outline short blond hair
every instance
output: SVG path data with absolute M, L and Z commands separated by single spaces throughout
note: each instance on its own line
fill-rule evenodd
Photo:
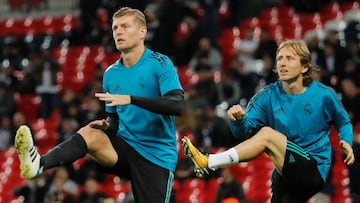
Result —
M 128 15 L 134 16 L 136 21 L 141 25 L 144 26 L 146 26 L 146 18 L 144 14 L 144 13 L 137 9 L 135 9 L 128 7 L 123 7 L 119 9 L 118 9 L 113 15 L 112 19 L 117 18 Z
M 311 54 L 305 42 L 301 40 L 290 39 L 282 42 L 278 47 L 276 54 L 277 55 L 281 49 L 285 47 L 289 47 L 293 49 L 295 52 L 300 58 L 300 64 L 305 67 L 308 68 L 308 72 L 303 73 L 303 82 L 304 86 L 306 86 L 313 81 L 316 76 L 320 70 L 318 66 L 312 64 Z M 276 59 L 277 61 L 277 56 Z

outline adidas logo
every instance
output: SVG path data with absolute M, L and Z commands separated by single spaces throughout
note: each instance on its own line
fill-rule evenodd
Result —
M 233 157 L 229 155 L 230 163 L 233 163 L 234 161 Z
M 33 145 L 33 148 L 32 146 L 30 150 L 29 150 L 31 161 L 34 162 L 37 157 L 37 153 L 35 148 Z
M 281 106 L 276 112 L 276 113 L 280 114 L 284 114 L 285 112 Z
M 291 154 L 290 154 L 288 163 L 294 163 L 295 161 L 295 159 L 293 155 Z
M 115 91 L 120 91 L 121 89 L 120 85 L 118 83 L 115 88 Z

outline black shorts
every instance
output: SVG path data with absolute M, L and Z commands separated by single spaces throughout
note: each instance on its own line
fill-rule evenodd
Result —
M 173 172 L 169 170 L 154 164 L 143 157 L 120 137 L 113 135 L 114 136 L 108 135 L 110 139 L 112 144 L 118 155 L 118 160 L 114 167 L 110 168 L 99 166 L 102 172 L 113 174 L 125 179 L 130 180 L 133 194 L 135 199 L 135 202 L 140 203 L 165 203 L 174 202 L 174 195 L 172 192 L 172 184 L 174 177 Z
M 272 176 L 272 196 L 271 203 L 304 203 L 311 197 L 322 189 L 324 182 L 319 172 L 317 167 L 317 163 L 311 155 L 304 151 L 301 147 L 294 143 L 288 140 L 286 151 L 284 163 L 281 175 L 275 171 Z

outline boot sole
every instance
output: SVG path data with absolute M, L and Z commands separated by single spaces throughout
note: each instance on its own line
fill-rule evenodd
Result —
M 182 142 L 184 143 L 183 144 L 184 152 L 187 157 L 191 159 L 195 166 L 194 171 L 194 172 L 196 176 L 201 178 L 205 177 L 205 175 L 209 173 L 207 169 L 205 168 L 200 167 L 195 160 L 192 153 L 190 152 L 189 147 L 189 146 L 186 140 Z
M 27 179 L 31 179 L 35 176 L 31 174 L 31 164 L 29 159 L 28 161 L 26 154 L 28 153 L 30 142 L 29 138 L 27 136 L 24 131 L 28 130 L 25 126 L 21 126 L 18 131 L 15 137 L 15 148 L 17 152 L 20 162 L 20 164 L 21 176 Z

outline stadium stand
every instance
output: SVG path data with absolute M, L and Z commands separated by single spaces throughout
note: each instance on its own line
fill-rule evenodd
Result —
M 95 66 L 100 65 L 104 69 L 118 59 L 118 53 L 101 44 L 97 45 L 84 45 L 69 46 L 68 41 L 65 36 L 74 29 L 79 19 L 79 11 L 75 9 L 77 1 L 64 1 L 62 5 L 55 1 L 48 1 L 48 7 L 53 13 L 47 11 L 31 16 L 25 14 L 21 11 L 15 11 L 15 16 L 10 16 L 10 10 L 22 10 L 24 1 L 20 0 L 11 0 L 7 2 L 0 0 L 1 5 L 5 5 L 0 11 L 10 17 L 0 19 L 0 40 L 4 39 L 11 33 L 22 37 L 31 36 L 40 38 L 41 44 L 46 40 L 46 36 L 51 36 L 53 40 L 52 55 L 61 65 L 62 69 L 58 75 L 59 87 L 61 91 L 68 88 L 73 90 L 79 95 L 83 94 L 83 90 L 91 85 L 96 74 Z M 261 28 L 265 26 L 269 29 L 271 37 L 278 42 L 287 38 L 303 39 L 307 32 L 316 31 L 336 30 L 344 33 L 348 38 L 355 39 L 359 36 L 360 12 L 359 1 L 346 1 L 342 3 L 333 2 L 325 5 L 318 12 L 308 13 L 297 13 L 294 8 L 286 5 L 280 5 L 263 9 L 257 16 L 253 16 L 243 19 L 238 26 L 223 28 L 221 35 L 217 37 L 216 41 L 223 58 L 223 69 L 229 67 L 231 62 L 237 55 L 234 45 L 243 39 L 244 29 L 250 28 L 256 31 L 253 39 L 258 39 Z M 24 114 L 34 133 L 36 143 L 41 154 L 47 151 L 58 142 L 58 128 L 61 121 L 61 115 L 60 111 L 55 111 L 50 118 L 45 119 L 37 117 L 40 103 L 39 98 L 34 92 L 28 93 L 16 92 L 14 96 L 19 111 Z M 270 201 L 270 178 L 273 168 L 269 159 L 264 155 L 253 161 L 232 166 L 231 170 L 236 176 L 237 180 L 243 184 L 247 198 L 254 203 L 265 203 Z M 9 203 L 21 202 L 22 198 L 14 195 L 13 189 L 27 183 L 19 175 L 19 164 L 14 148 L 10 145 L 8 149 L 0 150 L 0 202 Z M 175 180 L 173 187 L 175 192 L 176 203 L 213 203 L 219 182 L 219 177 L 207 180 L 195 178 L 190 178 L 183 181 Z M 330 138 L 337 157 L 332 170 L 336 174 L 331 178 L 334 186 L 334 192 L 330 202 L 350 202 L 351 198 L 349 187 L 349 178 L 348 169 L 342 161 L 341 152 L 337 143 L 336 131 L 332 131 Z M 100 190 L 119 201 L 124 199 L 125 195 L 131 191 L 131 184 L 109 174 L 105 181 L 99 184 Z M 196 76 L 187 65 L 177 66 L 181 82 L 184 87 L 196 83 Z M 222 1 L 218 9 L 219 20 L 224 24 L 229 16 L 230 9 L 226 1 Z M 177 24 L 178 32 L 174 33 L 174 38 L 189 36 L 191 31 L 186 24 Z M 109 17 L 105 10 L 100 10 L 98 16 L 104 29 L 108 28 Z M 43 6 L 42 1 L 38 0 L 29 0 L 30 8 L 38 9 Z M 198 4 L 192 7 L 198 16 L 204 15 L 202 9 Z M 78 161 L 77 166 L 82 164 Z

